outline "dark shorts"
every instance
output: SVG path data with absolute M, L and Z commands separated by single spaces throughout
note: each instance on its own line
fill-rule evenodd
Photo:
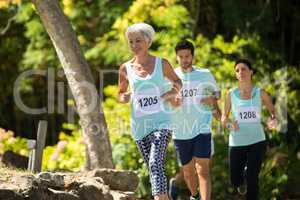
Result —
M 189 163 L 192 159 L 193 157 L 202 158 L 211 158 L 212 149 L 211 134 L 199 134 L 199 135 L 191 139 L 183 140 L 174 140 L 174 144 L 177 155 L 178 160 L 179 158 L 180 163 L 182 166 Z

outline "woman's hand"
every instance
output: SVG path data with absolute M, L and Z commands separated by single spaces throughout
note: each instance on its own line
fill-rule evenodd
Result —
M 267 122 L 267 126 L 269 130 L 276 130 L 278 123 L 278 121 L 275 116 L 272 115 L 272 116 L 268 118 Z
M 267 108 L 271 116 L 269 117 L 267 121 L 267 125 L 268 129 L 273 130 L 275 130 L 276 129 L 278 124 L 278 120 L 277 120 L 275 112 L 275 108 L 272 102 L 272 100 L 269 94 L 264 90 L 262 90 L 261 93 L 262 101 L 263 103 Z
M 182 97 L 178 94 L 173 98 L 171 98 L 170 103 L 173 107 L 178 107 L 182 105 L 182 100 L 183 102 Z
M 130 101 L 131 97 L 131 93 L 120 93 L 119 95 L 119 99 L 118 99 L 120 103 L 128 103 Z
M 227 123 L 226 125 L 227 129 L 231 131 L 238 131 L 240 129 L 237 121 L 233 121 L 235 122 Z
M 221 121 L 222 125 L 226 128 L 231 131 L 238 131 L 240 129 L 237 121 L 232 122 L 232 121 L 223 115 L 222 114 Z
M 179 93 L 178 93 L 173 89 L 163 94 L 161 97 L 163 100 L 169 103 L 174 107 L 177 107 L 181 105 L 182 103 L 182 98 Z

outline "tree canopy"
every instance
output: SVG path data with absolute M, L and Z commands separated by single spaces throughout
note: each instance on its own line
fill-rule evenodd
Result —
M 85 57 L 91 66 L 92 73 L 100 90 L 104 83 L 105 89 L 101 93 L 104 98 L 104 110 L 112 139 L 113 156 L 117 167 L 136 170 L 140 169 L 141 160 L 129 136 L 130 132 L 128 124 L 129 116 L 129 107 L 121 106 L 116 102 L 116 75 L 113 71 L 131 56 L 124 35 L 127 26 L 136 22 L 145 22 L 151 24 L 156 31 L 155 39 L 150 51 L 155 55 L 167 58 L 175 68 L 176 64 L 174 48 L 176 43 L 182 39 L 187 39 L 193 42 L 196 48 L 195 57 L 195 66 L 210 68 L 222 90 L 222 97 L 235 82 L 233 64 L 237 58 L 250 58 L 256 71 L 254 81 L 272 95 L 282 122 L 280 132 L 268 134 L 270 147 L 267 161 L 264 167 L 264 191 L 273 191 L 265 195 L 264 199 L 279 198 L 292 189 L 296 179 L 293 174 L 299 173 L 299 161 L 295 155 L 300 149 L 300 116 L 299 111 L 300 97 L 299 88 L 300 84 L 299 65 L 300 52 L 296 50 L 300 43 L 300 6 L 297 0 L 286 1 L 280 0 L 271 1 L 251 0 L 242 1 L 226 0 L 221 1 L 175 0 L 118 0 L 114 1 L 104 0 L 61 0 L 60 3 L 65 14 L 69 19 L 76 33 Z M 55 50 L 30 0 L 9 0 L 0 2 L 0 114 L 0 127 L 14 131 L 16 136 L 35 138 L 38 120 L 47 119 L 50 127 L 47 142 L 48 146 L 63 140 L 69 141 L 69 154 L 65 154 L 62 160 L 50 163 L 46 168 L 80 168 L 80 160 L 73 160 L 74 148 L 80 144 L 80 139 L 69 138 L 73 133 L 75 138 L 79 138 L 78 118 L 74 109 L 74 103 L 68 91 L 65 75 L 61 74 L 62 68 L 56 56 Z M 15 82 L 22 72 L 33 69 L 45 70 L 48 74 L 54 72 L 55 98 L 52 102 L 55 108 L 53 112 L 31 115 L 25 113 L 15 104 L 13 91 Z M 21 81 L 20 90 L 22 99 L 27 106 L 34 108 L 48 106 L 48 81 L 46 76 L 32 76 Z M 226 161 L 221 157 L 226 155 L 225 150 L 227 137 L 226 132 L 216 142 L 216 163 L 213 171 L 221 177 L 226 179 L 228 174 L 222 173 L 226 168 Z M 177 169 L 173 150 L 169 149 L 171 158 L 167 167 L 169 175 L 174 174 Z M 218 191 L 220 199 L 225 199 L 230 191 L 222 192 L 222 183 L 216 180 L 213 188 Z M 65 101 L 63 105 L 65 112 L 60 112 L 57 97 L 61 84 Z M 278 167 L 276 159 L 284 154 L 287 158 L 285 167 Z M 100 75 L 102 69 L 107 71 L 103 84 Z M 140 195 L 146 195 L 147 189 L 141 185 Z M 6 148 L 13 148 L 14 144 L 3 143 Z M 67 164 L 62 161 L 67 159 L 72 160 Z M 145 171 L 141 170 L 142 177 L 146 176 Z M 54 152 L 54 147 L 49 147 L 49 151 Z M 125 123 L 125 128 L 120 126 L 121 122 Z M 272 175 L 278 187 L 274 186 Z M 25 143 L 21 139 L 20 146 Z M 51 160 L 49 154 L 46 159 Z M 22 149 L 16 149 L 19 153 Z

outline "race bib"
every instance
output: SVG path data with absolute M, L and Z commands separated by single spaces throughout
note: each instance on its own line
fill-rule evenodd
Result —
M 156 113 L 162 111 L 161 102 L 160 92 L 159 89 L 155 88 L 153 89 L 151 89 L 140 91 L 139 94 L 134 94 L 133 97 L 133 107 L 135 114 L 136 117 L 140 117 L 151 114 Z
M 202 97 L 202 90 L 200 86 L 200 82 L 198 81 L 193 81 L 186 84 L 184 84 L 181 90 L 181 94 L 183 102 L 182 101 L 183 105 L 199 104 Z
M 238 107 L 238 112 L 237 121 L 243 123 L 247 123 L 260 122 L 260 118 L 261 118 L 260 114 L 260 110 L 258 106 L 244 106 L 242 107 Z

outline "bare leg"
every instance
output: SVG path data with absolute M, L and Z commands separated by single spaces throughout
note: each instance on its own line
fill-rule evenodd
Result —
M 197 194 L 198 193 L 197 188 L 198 188 L 198 184 L 197 175 L 195 169 L 195 163 L 193 158 L 189 163 L 183 166 L 183 170 L 184 176 L 185 181 L 192 195 L 193 196 Z
M 162 194 L 154 196 L 154 200 L 169 200 L 168 195 L 166 194 Z
M 195 165 L 198 176 L 199 182 L 201 199 L 204 200 L 210 200 L 211 198 L 211 186 L 210 167 L 210 159 L 206 158 L 194 158 L 195 160 Z

